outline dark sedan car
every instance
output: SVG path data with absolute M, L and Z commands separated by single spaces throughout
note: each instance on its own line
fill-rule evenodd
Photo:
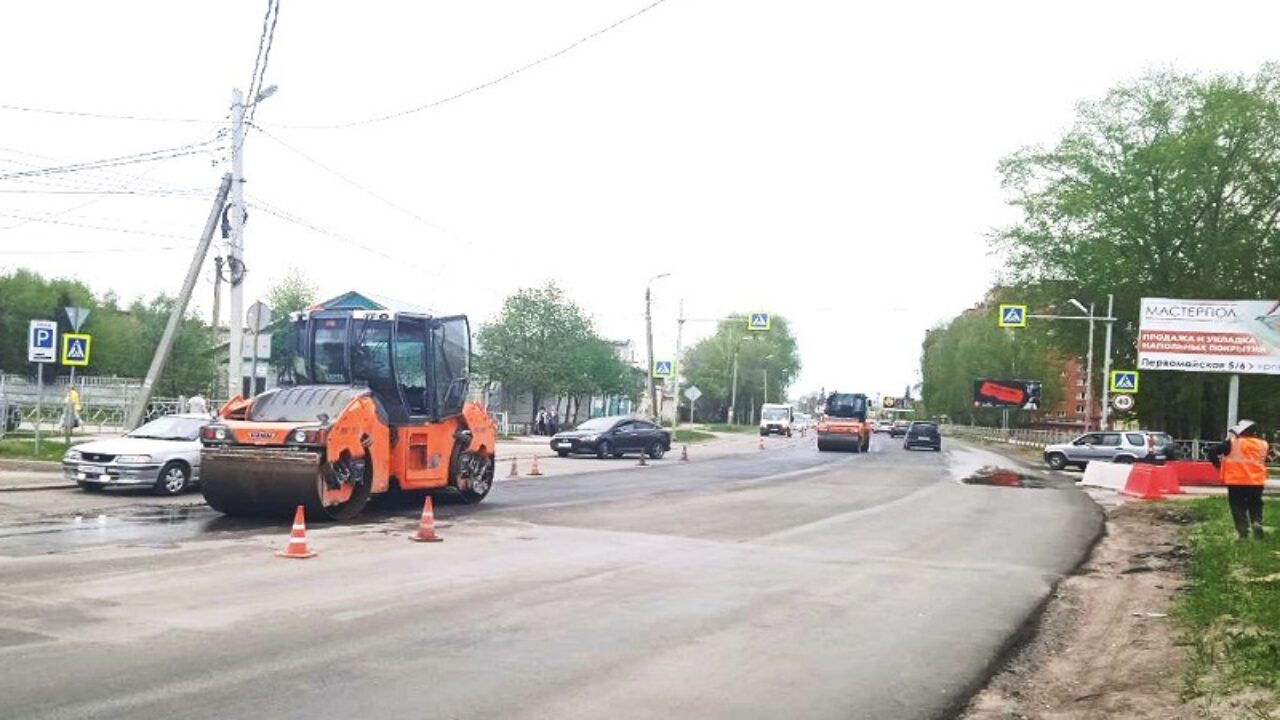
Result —
M 926 447 L 937 451 L 941 451 L 941 438 L 938 426 L 933 422 L 916 421 L 911 423 L 905 434 L 904 449 L 910 450 L 915 447 Z
M 654 459 L 660 458 L 671 448 L 671 437 L 668 431 L 655 425 L 647 420 L 626 416 L 595 418 L 585 421 L 572 430 L 557 433 L 550 441 L 550 446 L 561 458 L 574 454 L 594 454 L 599 458 L 612 457 L 617 458 L 626 453 L 643 453 Z

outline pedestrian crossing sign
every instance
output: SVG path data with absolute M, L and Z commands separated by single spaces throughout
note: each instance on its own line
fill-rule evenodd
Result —
M 1110 391 L 1113 393 L 1137 393 L 1139 384 L 1139 371 L 1125 370 L 1119 371 L 1112 371 L 1110 377 Z
M 771 317 L 769 313 L 761 312 L 754 312 L 749 315 L 747 326 L 748 331 L 766 331 L 770 330 L 771 324 Z
M 1026 327 L 1027 321 L 1027 305 L 1003 304 L 999 306 L 999 327 Z
M 62 357 L 61 361 L 64 366 L 85 366 L 89 365 L 91 338 L 90 334 L 79 334 L 67 333 L 63 334 Z
M 653 377 L 663 379 L 673 376 L 674 372 L 674 363 L 670 360 L 654 360 Z

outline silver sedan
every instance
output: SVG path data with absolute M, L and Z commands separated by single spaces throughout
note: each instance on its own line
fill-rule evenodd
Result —
M 87 491 L 96 491 L 108 486 L 151 486 L 158 495 L 177 495 L 198 482 L 201 444 L 198 439 L 200 428 L 212 421 L 208 415 L 184 414 L 165 416 L 145 424 L 122 437 L 79 444 L 68 450 L 62 461 L 64 476 Z

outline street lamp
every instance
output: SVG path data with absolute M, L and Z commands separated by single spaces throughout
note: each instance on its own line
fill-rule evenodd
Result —
M 651 417 L 659 421 L 656 384 L 653 374 L 654 366 L 653 343 L 651 309 L 651 285 L 656 280 L 670 276 L 670 273 L 663 273 L 650 277 L 646 283 L 645 298 L 646 343 L 647 347 L 647 364 L 646 373 L 651 404 Z
M 1092 303 L 1086 308 L 1083 304 L 1074 298 L 1070 298 L 1068 302 L 1073 305 L 1086 315 L 1089 321 L 1088 354 L 1086 364 L 1085 418 L 1085 432 L 1090 431 L 1092 410 L 1092 387 L 1093 377 L 1092 372 L 1094 353 L 1094 307 Z M 1105 414 L 1102 422 L 1105 427 Z

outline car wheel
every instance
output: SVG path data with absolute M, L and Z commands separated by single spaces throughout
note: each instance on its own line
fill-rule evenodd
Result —
M 608 440 L 602 440 L 598 445 L 596 454 L 598 459 L 603 459 L 613 454 L 612 447 Z
M 557 451 L 557 455 L 562 458 L 566 458 L 570 455 L 569 451 L 562 450 L 558 450 L 560 451 Z
M 187 489 L 190 477 L 190 470 L 182 463 L 173 461 L 168 463 L 161 469 L 159 477 L 154 487 L 155 493 L 159 495 L 178 495 Z
M 654 442 L 649 448 L 647 452 L 648 456 L 652 459 L 661 459 L 665 452 L 665 450 L 660 442 Z
M 828 450 L 828 446 L 823 441 L 819 440 L 817 443 L 817 448 L 819 452 L 824 452 Z
M 95 493 L 103 491 L 103 483 L 81 481 L 76 482 L 80 488 L 87 492 Z
M 1065 455 L 1056 452 L 1054 453 L 1050 453 L 1046 458 L 1046 463 L 1050 469 L 1057 471 L 1063 470 L 1066 467 L 1067 463 Z
M 770 432 L 764 429 L 760 429 L 759 434 L 759 435 L 763 437 L 768 435 L 769 433 Z

